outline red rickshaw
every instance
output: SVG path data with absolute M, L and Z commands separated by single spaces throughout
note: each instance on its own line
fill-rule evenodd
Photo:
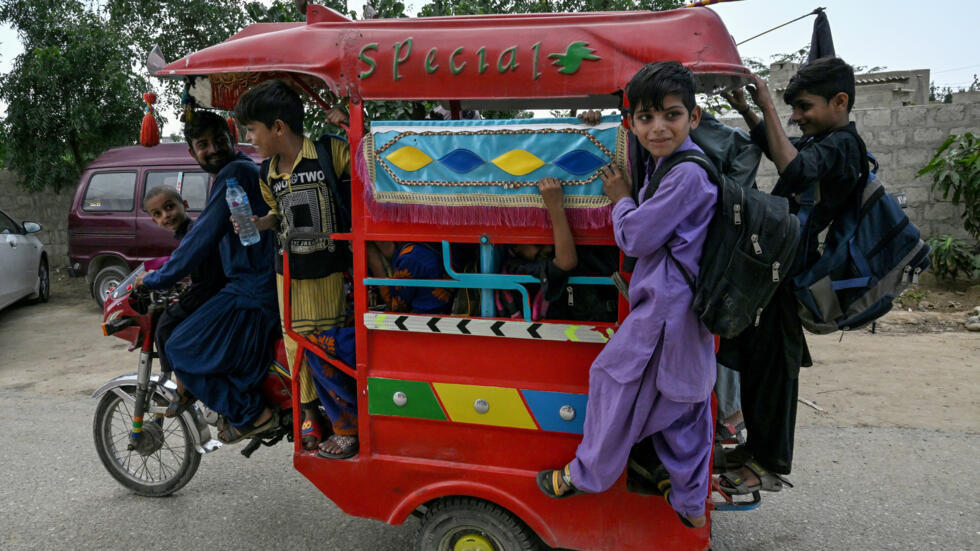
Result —
M 548 225 L 495 223 L 483 217 L 396 216 L 377 201 L 364 200 L 374 189 L 374 167 L 385 168 L 375 137 L 365 130 L 365 102 L 379 100 L 438 100 L 447 105 L 455 120 L 463 109 L 594 109 L 623 108 L 622 87 L 641 66 L 657 60 L 678 60 L 695 72 L 702 93 L 740 86 L 749 74 L 720 18 L 710 10 L 478 16 L 352 21 L 324 7 L 309 5 L 306 23 L 255 24 L 221 43 L 168 63 L 149 61 L 156 77 L 186 79 L 188 90 L 200 106 L 231 110 L 243 90 L 265 79 L 282 77 L 326 107 L 325 95 L 346 99 L 350 108 L 349 146 L 358 153 L 352 172 L 352 232 L 332 236 L 352 243 L 357 363 L 347 366 L 293 332 L 296 341 L 357 380 L 360 453 L 348 461 L 326 460 L 303 450 L 295 437 L 294 466 L 348 514 L 400 525 L 410 514 L 420 516 L 420 549 L 532 549 L 539 545 L 575 549 L 709 549 L 711 523 L 700 529 L 685 529 L 664 499 L 627 491 L 625 475 L 607 492 L 561 500 L 550 499 L 536 488 L 535 473 L 569 461 L 580 439 L 590 364 L 617 324 L 529 320 L 525 300 L 523 318 L 493 318 L 493 308 L 483 308 L 480 316 L 436 316 L 377 312 L 368 309 L 368 287 L 381 284 L 416 285 L 428 283 L 370 278 L 366 271 L 366 242 L 388 240 L 438 243 L 449 257 L 451 243 L 480 247 L 481 273 L 459 273 L 446 261 L 450 280 L 438 280 L 438 286 L 482 289 L 484 306 L 493 298 L 493 288 L 520 288 L 522 282 L 492 273 L 492 245 L 551 243 Z M 615 246 L 609 224 L 575 223 L 576 244 Z M 293 411 L 298 411 L 298 379 L 293 379 Z M 618 316 L 622 320 L 629 305 L 620 299 Z M 578 283 L 610 283 L 609 278 L 596 278 Z M 299 418 L 294 416 L 294 437 L 300 433 Z

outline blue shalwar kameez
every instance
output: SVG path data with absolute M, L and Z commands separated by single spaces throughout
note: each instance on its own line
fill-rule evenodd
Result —
M 172 286 L 210 255 L 219 254 L 228 283 L 177 327 L 166 344 L 166 352 L 176 375 L 189 391 L 209 407 L 224 416 L 236 427 L 247 426 L 259 416 L 264 408 L 257 386 L 262 380 L 274 355 L 275 343 L 280 334 L 274 273 L 275 235 L 269 231 L 261 232 L 260 242 L 248 247 L 242 245 L 230 222 L 230 212 L 225 200 L 226 180 L 233 176 L 246 192 L 255 215 L 263 216 L 268 210 L 258 185 L 258 167 L 245 155 L 238 153 L 234 160 L 223 168 L 216 176 L 207 205 L 164 267 L 145 276 L 143 284 L 151 289 L 165 289 Z
M 714 338 L 691 309 L 692 291 L 678 267 L 669 259 L 667 248 L 692 276 L 696 277 L 704 240 L 715 208 L 717 189 L 697 163 L 682 163 L 667 172 L 655 194 L 638 206 L 632 198 L 623 198 L 614 205 L 612 216 L 615 240 L 624 253 L 638 258 L 629 287 L 630 313 L 590 368 L 588 402 L 583 439 L 569 468 L 574 487 L 591 493 L 607 490 L 624 471 L 632 445 L 652 434 L 654 448 L 671 477 L 671 502 L 674 509 L 686 517 L 703 515 L 709 482 L 709 462 L 712 440 L 710 397 L 715 378 Z M 700 149 L 688 138 L 677 150 Z M 646 174 L 652 174 L 655 167 L 649 166 Z

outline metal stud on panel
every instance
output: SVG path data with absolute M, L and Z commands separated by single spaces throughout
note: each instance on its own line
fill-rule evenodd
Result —
M 401 407 L 405 406 L 407 403 L 407 396 L 404 392 L 398 391 L 393 394 L 393 402 L 396 406 Z
M 565 405 L 560 408 L 559 413 L 560 417 L 565 421 L 573 421 L 576 415 L 576 412 L 573 406 L 569 405 Z
M 482 399 L 477 399 L 474 403 L 474 410 L 478 413 L 483 414 L 488 412 L 489 408 L 489 404 L 487 400 L 480 398 Z

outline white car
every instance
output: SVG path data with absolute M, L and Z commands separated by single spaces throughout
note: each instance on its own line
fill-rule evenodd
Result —
M 33 234 L 41 230 L 41 225 L 35 222 L 24 222 L 22 226 L 0 210 L 0 309 L 27 297 L 37 302 L 47 302 L 50 292 L 50 281 L 47 255 L 40 240 Z

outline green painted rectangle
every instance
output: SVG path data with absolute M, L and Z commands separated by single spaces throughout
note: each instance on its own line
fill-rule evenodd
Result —
M 429 383 L 425 382 L 380 378 L 368 378 L 369 413 L 374 414 L 436 420 L 448 420 L 435 395 Z M 395 404 L 394 397 L 397 392 L 405 393 L 407 399 L 403 407 Z

